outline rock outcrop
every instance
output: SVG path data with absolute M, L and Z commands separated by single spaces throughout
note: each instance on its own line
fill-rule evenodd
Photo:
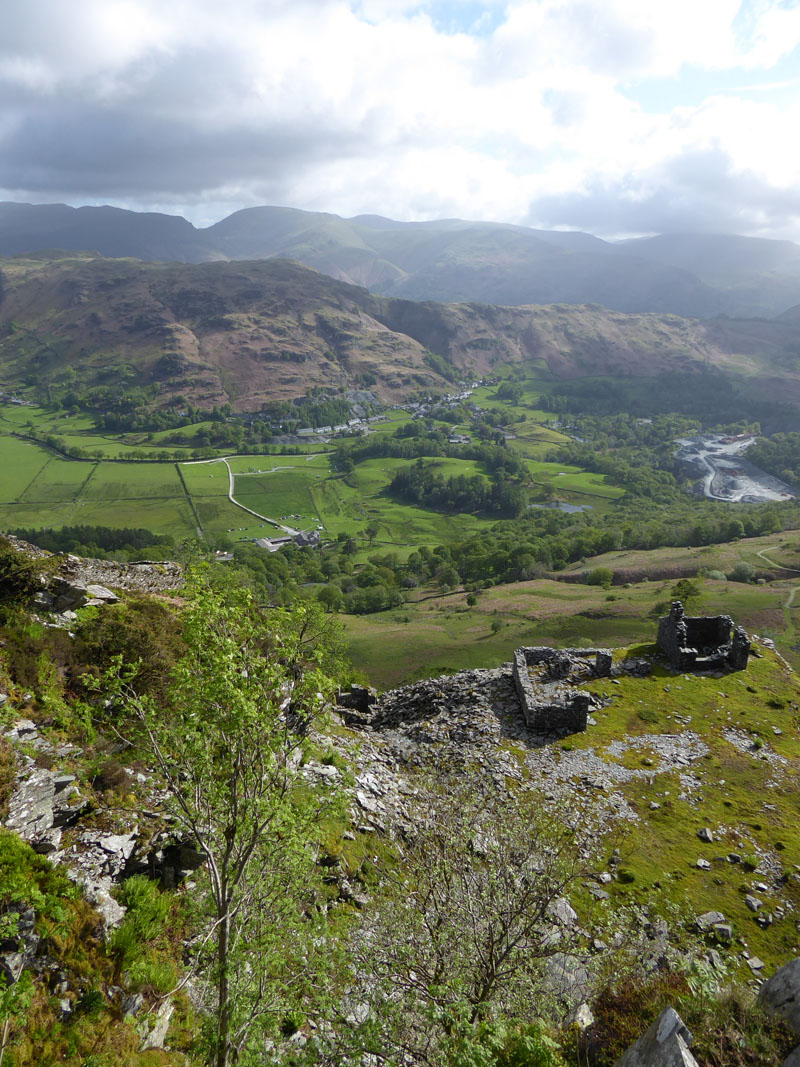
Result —
M 75 776 L 42 767 L 24 749 L 51 760 L 81 754 L 73 745 L 55 745 L 45 739 L 31 720 L 20 720 L 2 735 L 16 750 L 18 768 L 4 826 L 15 832 L 37 852 L 65 868 L 69 876 L 81 886 L 88 901 L 95 906 L 107 928 L 116 926 L 125 913 L 112 894 L 113 886 L 133 874 L 146 873 L 171 889 L 202 863 L 202 856 L 176 833 L 165 827 L 157 812 L 150 812 L 151 828 L 135 822 L 111 830 L 90 824 L 95 805 L 80 794 Z
M 144 561 L 125 563 L 80 557 L 72 554 L 55 555 L 11 535 L 3 535 L 4 540 L 17 551 L 33 559 L 49 560 L 51 565 L 45 569 L 41 577 L 42 589 L 34 595 L 34 609 L 61 614 L 89 604 L 98 605 L 115 602 L 118 598 L 114 590 L 123 590 L 143 594 L 163 593 L 177 590 L 184 582 L 183 568 L 174 561 Z
M 796 1036 L 800 1037 L 800 958 L 795 958 L 776 972 L 771 978 L 764 983 L 759 992 L 759 1000 L 762 1006 L 768 1013 L 781 1019 Z M 800 1046 L 797 1047 L 784 1062 L 783 1067 L 800 1067 Z
M 694 1038 L 674 1008 L 667 1007 L 639 1040 L 616 1062 L 615 1067 L 699 1067 L 698 1062 L 689 1050 Z

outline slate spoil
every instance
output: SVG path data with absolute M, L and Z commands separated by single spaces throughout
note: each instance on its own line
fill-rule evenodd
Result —
M 675 734 L 653 734 L 613 741 L 601 755 L 589 747 L 567 751 L 554 743 L 571 731 L 538 733 L 529 729 L 523 717 L 510 663 L 497 668 L 463 671 L 451 676 L 425 680 L 386 693 L 356 715 L 345 710 L 341 713 L 382 751 L 402 765 L 419 769 L 445 758 L 450 765 L 477 763 L 502 786 L 506 778 L 521 780 L 523 775 L 519 760 L 504 747 L 504 742 L 513 742 L 533 781 L 544 790 L 546 801 L 556 803 L 574 802 L 579 795 L 600 803 L 604 810 L 626 820 L 636 821 L 640 818 L 618 790 L 620 785 L 637 779 L 650 782 L 656 775 L 683 770 L 682 785 L 688 795 L 697 787 L 697 781 L 687 772 L 710 751 L 699 735 L 688 729 Z M 657 757 L 650 766 L 632 769 L 614 761 L 630 750 L 642 749 Z
M 54 863 L 64 867 L 69 877 L 81 887 L 87 900 L 96 907 L 107 930 L 121 922 L 125 910 L 112 896 L 111 891 L 116 883 L 133 873 L 147 873 L 171 888 L 200 864 L 202 857 L 173 833 L 158 827 L 147 829 L 135 823 L 118 833 L 87 827 L 86 821 L 93 811 L 92 803 L 79 796 L 75 776 L 37 766 L 35 759 L 18 746 L 23 745 L 39 755 L 55 758 L 81 754 L 75 746 L 66 744 L 55 745 L 43 738 L 32 720 L 19 720 L 1 735 L 16 749 L 17 771 L 4 825 Z

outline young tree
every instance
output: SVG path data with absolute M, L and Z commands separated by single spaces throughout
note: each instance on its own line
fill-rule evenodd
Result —
M 486 1027 L 503 1019 L 510 1025 L 530 1022 L 532 1005 L 541 1004 L 547 985 L 547 961 L 557 954 L 569 953 L 574 943 L 577 918 L 564 897 L 590 866 L 589 830 L 576 831 L 548 814 L 537 793 L 501 791 L 482 775 L 463 771 L 428 781 L 419 793 L 427 799 L 415 814 L 415 834 L 386 878 L 389 891 L 368 923 L 368 933 L 357 952 L 373 1001 L 373 1041 L 387 1061 L 438 1064 L 463 1061 L 455 1054 L 479 1040 Z
M 211 916 L 209 932 L 197 961 L 200 976 L 207 980 L 216 1003 L 211 1039 L 211 1062 L 219 1067 L 235 1062 L 287 1011 L 287 1005 L 301 1003 L 303 983 L 308 982 L 316 930 L 303 911 L 308 902 L 313 859 L 308 832 L 310 821 L 303 812 L 295 786 L 304 726 L 321 712 L 334 684 L 320 665 L 330 654 L 324 636 L 324 614 L 316 604 L 263 616 L 246 590 L 220 591 L 204 583 L 197 585 L 185 618 L 186 655 L 177 664 L 165 708 L 132 693 L 127 694 L 165 784 L 171 812 L 205 859 Z

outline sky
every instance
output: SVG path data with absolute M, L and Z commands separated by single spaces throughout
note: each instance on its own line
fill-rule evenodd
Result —
M 0 37 L 0 199 L 34 203 L 103 204 L 180 214 L 203 227 L 243 207 L 270 204 L 351 215 L 373 213 L 404 220 L 452 217 L 584 230 L 609 238 L 656 232 L 727 232 L 800 240 L 800 0 L 225 0 L 3 0 L 3 31 Z

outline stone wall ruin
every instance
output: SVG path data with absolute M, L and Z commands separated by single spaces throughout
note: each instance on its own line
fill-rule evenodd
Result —
M 750 639 L 742 627 L 735 626 L 731 617 L 726 615 L 702 617 L 685 616 L 682 601 L 674 601 L 671 606 L 670 613 L 659 620 L 657 643 L 675 669 L 681 671 L 746 670 L 750 649 Z
M 613 656 L 609 649 L 557 649 L 541 646 L 516 649 L 512 663 L 512 673 L 524 718 L 529 729 L 541 733 L 564 732 L 580 732 L 586 730 L 588 714 L 595 703 L 594 695 L 575 687 L 594 678 L 610 676 Z

